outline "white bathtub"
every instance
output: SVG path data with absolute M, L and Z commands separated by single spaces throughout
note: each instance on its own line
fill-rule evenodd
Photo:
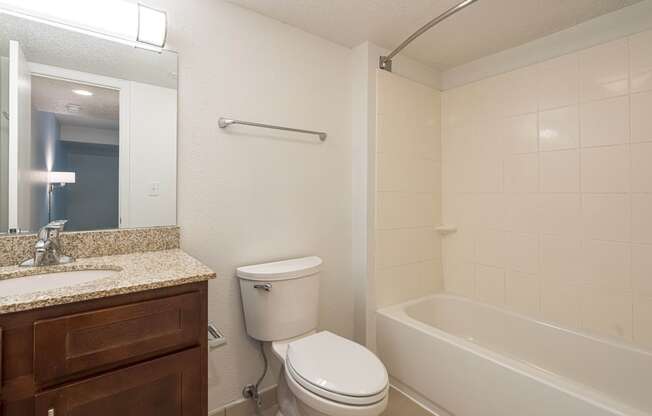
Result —
M 440 415 L 471 416 L 612 416 L 617 415 L 640 416 L 652 414 L 652 352 L 636 348 L 626 344 L 566 329 L 494 307 L 451 295 L 440 294 L 379 310 L 377 318 L 377 346 L 379 355 L 398 384 L 406 387 L 428 403 L 422 403 Z

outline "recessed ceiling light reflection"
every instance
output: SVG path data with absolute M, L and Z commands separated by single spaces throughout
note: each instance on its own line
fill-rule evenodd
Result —
M 72 91 L 74 93 L 81 96 L 93 96 L 93 93 L 87 90 L 79 89 L 77 89 Z

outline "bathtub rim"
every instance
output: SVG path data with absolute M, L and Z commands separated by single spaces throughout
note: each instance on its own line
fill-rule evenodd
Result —
M 535 380 L 562 393 L 583 401 L 619 416 L 650 416 L 650 414 L 640 409 L 634 408 L 585 385 L 537 366 L 507 355 L 496 352 L 484 346 L 425 323 L 409 316 L 405 309 L 415 304 L 436 299 L 450 299 L 460 301 L 464 303 L 478 305 L 519 318 L 599 342 L 603 342 L 635 352 L 643 353 L 652 357 L 652 352 L 611 338 L 597 336 L 583 332 L 559 326 L 553 323 L 527 316 L 511 310 L 480 302 L 457 295 L 446 293 L 436 293 L 397 304 L 377 309 L 376 313 L 407 326 L 427 335 L 436 337 L 468 352 L 486 359 L 499 366 Z

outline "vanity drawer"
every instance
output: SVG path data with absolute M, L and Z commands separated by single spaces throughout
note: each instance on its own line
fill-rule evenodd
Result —
M 34 378 L 37 384 L 46 384 L 80 373 L 88 374 L 191 346 L 199 345 L 201 333 L 206 337 L 205 330 L 200 332 L 202 300 L 198 291 L 147 301 L 42 320 L 34 322 Z
M 202 411 L 201 374 L 199 363 L 201 359 L 201 348 L 195 348 L 180 352 L 78 382 L 48 390 L 35 396 L 35 416 L 194 416 L 206 416 Z

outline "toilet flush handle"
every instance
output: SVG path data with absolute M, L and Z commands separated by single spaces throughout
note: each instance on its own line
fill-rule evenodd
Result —
M 265 292 L 270 292 L 272 289 L 272 284 L 270 283 L 265 283 L 263 284 L 254 284 L 254 288 L 257 289 L 261 289 L 267 291 Z

